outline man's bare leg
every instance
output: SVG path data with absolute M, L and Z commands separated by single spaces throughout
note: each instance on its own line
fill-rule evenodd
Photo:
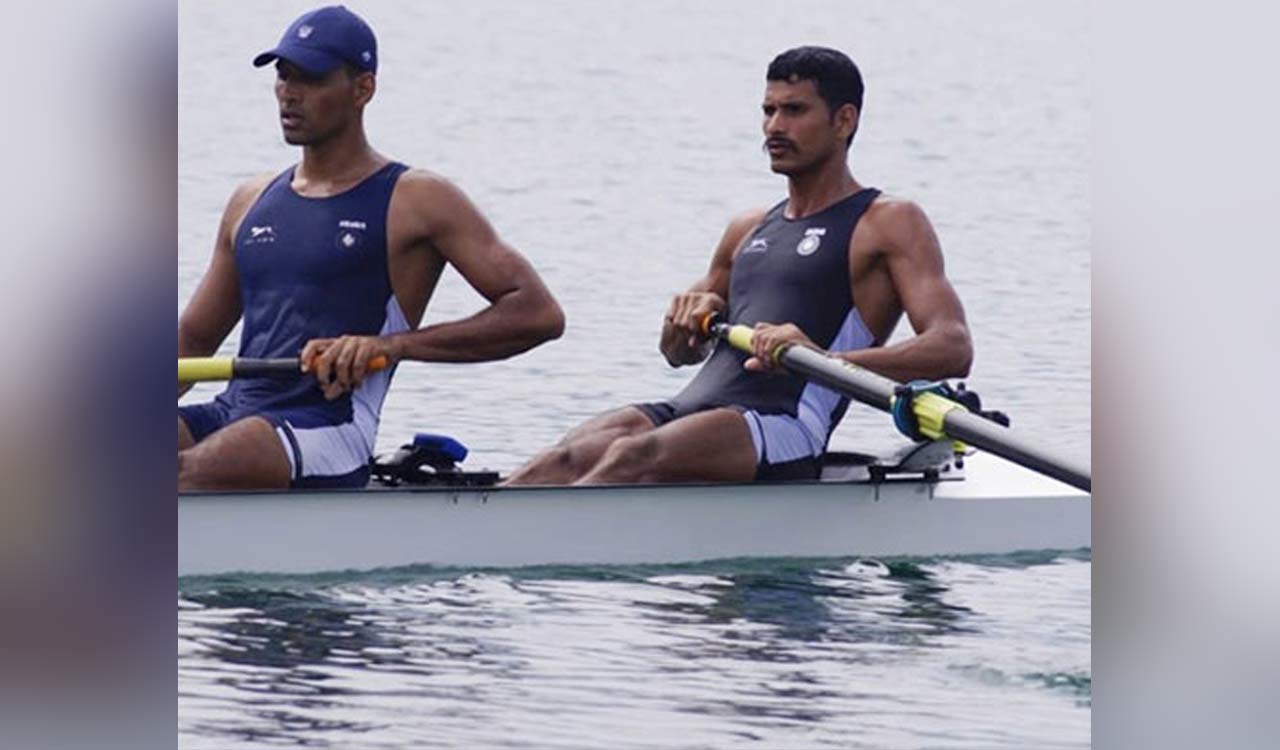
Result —
M 180 415 L 178 418 L 178 451 L 182 451 L 193 446 L 195 443 L 194 439 L 188 427 Z
M 178 491 L 197 489 L 287 489 L 289 485 L 290 469 L 289 461 L 279 437 L 270 423 L 259 417 L 249 417 L 231 423 L 216 431 L 200 442 L 178 454 Z
M 635 407 L 629 406 L 596 416 L 569 432 L 558 444 L 543 452 L 515 471 L 502 484 L 570 484 L 592 470 L 612 443 L 620 438 L 637 435 L 654 429 L 654 425 L 644 413 Z
M 578 484 L 657 483 L 690 481 L 741 482 L 754 480 L 757 469 L 756 451 L 745 418 L 738 411 L 722 408 L 697 413 L 677 419 L 653 430 L 613 440 L 593 469 L 578 480 Z

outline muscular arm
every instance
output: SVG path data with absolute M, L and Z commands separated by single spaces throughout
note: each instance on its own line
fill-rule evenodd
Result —
M 713 254 L 707 273 L 690 287 L 686 293 L 677 295 L 664 319 L 659 348 L 669 364 L 674 367 L 701 362 L 709 354 L 709 348 L 697 328 L 706 312 L 722 310 L 728 295 L 732 262 L 741 243 L 759 223 L 765 214 L 765 210 L 753 210 L 734 218 L 727 227 Z
M 562 335 L 565 315 L 535 270 L 521 254 L 501 240 L 487 220 L 460 189 L 440 178 L 422 172 L 406 174 L 397 190 L 403 190 L 402 218 L 409 223 L 409 236 L 416 241 L 427 243 L 455 268 L 470 285 L 490 303 L 488 307 L 465 319 L 442 323 L 387 337 L 392 358 L 444 362 L 465 362 L 504 359 Z
M 917 336 L 891 346 L 837 353 L 841 358 L 899 381 L 967 376 L 972 363 L 973 350 L 962 304 L 945 275 L 943 258 L 938 239 L 926 215 L 915 203 L 891 199 L 868 213 L 863 220 L 871 219 L 876 247 L 891 279 L 893 289 Z
M 220 222 L 209 267 L 178 320 L 178 357 L 207 356 L 214 354 L 238 321 L 242 312 L 235 263 L 234 236 L 244 215 L 266 184 L 266 179 L 256 179 L 238 187 L 228 202 Z M 179 387 L 179 396 L 190 388 L 191 383 Z

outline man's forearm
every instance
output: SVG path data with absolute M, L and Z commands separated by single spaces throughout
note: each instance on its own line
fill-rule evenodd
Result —
M 928 332 L 891 346 L 831 353 L 849 362 L 900 382 L 919 379 L 934 380 L 965 377 L 969 374 L 973 353 L 967 329 L 961 325 Z
M 387 337 L 396 359 L 436 362 L 478 362 L 504 359 L 521 353 L 549 340 L 557 338 L 563 333 L 564 317 L 557 303 L 549 295 L 517 290 L 502 296 L 487 308 L 465 319 L 437 324 Z

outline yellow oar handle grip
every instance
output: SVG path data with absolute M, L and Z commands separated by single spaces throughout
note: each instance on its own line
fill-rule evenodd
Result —
M 731 346 L 746 353 L 754 354 L 754 348 L 753 344 L 754 330 L 750 327 L 740 324 L 722 328 L 717 334 L 729 342 Z M 704 334 L 708 336 L 713 335 L 713 328 L 719 325 L 717 313 L 705 315 L 701 322 L 701 328 Z M 781 344 L 772 353 L 772 364 L 780 364 L 782 354 L 789 348 L 790 344 Z
M 754 329 L 744 325 L 734 325 L 728 331 L 726 338 L 733 347 L 747 353 L 754 354 L 753 340 L 754 336 Z M 775 348 L 771 354 L 771 365 L 780 364 L 782 355 L 791 345 L 784 343 Z
M 754 330 L 746 325 L 734 325 L 728 331 L 726 338 L 732 347 L 751 354 L 754 350 L 753 343 Z
M 233 365 L 234 359 L 230 357 L 204 357 L 200 358 L 178 358 L 178 382 L 182 383 L 208 381 L 229 380 L 233 375 Z

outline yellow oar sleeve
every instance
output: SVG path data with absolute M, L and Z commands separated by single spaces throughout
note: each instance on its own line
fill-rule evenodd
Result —
M 947 414 L 956 409 L 968 411 L 963 405 L 932 392 L 927 391 L 916 394 L 912 403 L 912 409 L 917 419 L 919 432 L 934 441 L 946 437 L 943 428 Z

